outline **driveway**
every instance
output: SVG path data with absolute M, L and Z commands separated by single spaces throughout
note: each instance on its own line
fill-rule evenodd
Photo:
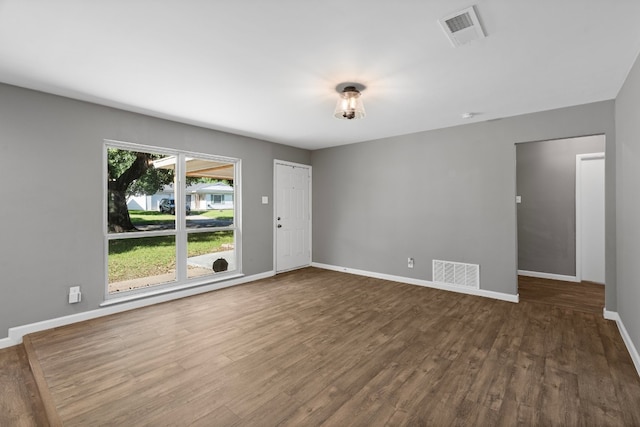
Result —
M 227 220 L 213 219 L 198 215 L 192 215 L 186 217 L 186 227 L 191 229 L 196 228 L 203 228 L 226 227 L 233 224 L 233 220 Z M 145 224 L 141 223 L 136 224 L 136 228 L 141 231 L 166 230 L 175 228 L 174 224 L 170 223 L 159 224 L 155 223 Z

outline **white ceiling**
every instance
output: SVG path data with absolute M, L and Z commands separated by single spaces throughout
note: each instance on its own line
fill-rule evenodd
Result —
M 278 0 L 0 0 L 0 81 L 16 85 L 160 117 L 310 149 L 357 142 L 615 98 L 640 50 L 640 0 L 478 0 L 475 4 L 464 0 L 354 0 L 346 1 Z M 453 48 L 437 22 L 441 17 L 474 4 L 488 37 L 459 48 Z M 367 85 L 363 95 L 367 118 L 348 121 L 332 118 L 337 96 L 335 89 L 341 82 L 356 82 Z M 461 119 L 464 112 L 477 113 L 472 119 Z

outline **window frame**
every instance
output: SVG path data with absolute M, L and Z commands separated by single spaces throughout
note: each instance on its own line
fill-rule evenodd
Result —
M 241 193 L 241 159 L 169 148 L 105 139 L 103 143 L 103 170 L 102 174 L 103 188 L 103 218 L 102 222 L 104 239 L 103 245 L 104 255 L 104 302 L 126 301 L 213 283 L 243 276 L 242 270 Z M 174 194 L 175 206 L 175 225 L 174 229 L 129 232 L 121 233 L 108 233 L 108 152 L 110 148 L 166 155 L 176 157 Z M 111 240 L 131 239 L 145 237 L 159 237 L 162 236 L 175 236 L 175 252 L 176 272 L 175 281 L 116 293 L 109 293 L 109 244 Z M 194 158 L 234 164 L 233 198 L 234 222 L 229 226 L 218 227 L 186 228 L 186 158 Z M 220 231 L 234 231 L 235 269 L 227 272 L 219 272 L 212 275 L 189 278 L 187 268 L 187 253 L 188 235 L 194 233 L 217 232 Z

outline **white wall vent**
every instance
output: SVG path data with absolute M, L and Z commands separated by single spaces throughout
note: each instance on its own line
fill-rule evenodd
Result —
M 459 286 L 468 288 L 479 289 L 479 264 L 471 264 L 438 260 L 432 260 L 432 281 L 435 283 Z
M 446 16 L 438 21 L 439 22 L 453 46 L 457 47 L 462 45 L 485 37 L 485 34 L 481 26 L 478 18 L 475 12 L 474 5 L 468 8 Z

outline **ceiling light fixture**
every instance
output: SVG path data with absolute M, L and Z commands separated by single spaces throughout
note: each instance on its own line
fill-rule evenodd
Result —
M 362 89 L 358 90 L 355 85 L 349 84 L 340 91 L 339 89 L 339 98 L 334 113 L 334 117 L 348 120 L 357 119 L 365 117 L 365 112 L 361 96 L 361 91 L 365 86 L 360 85 Z

